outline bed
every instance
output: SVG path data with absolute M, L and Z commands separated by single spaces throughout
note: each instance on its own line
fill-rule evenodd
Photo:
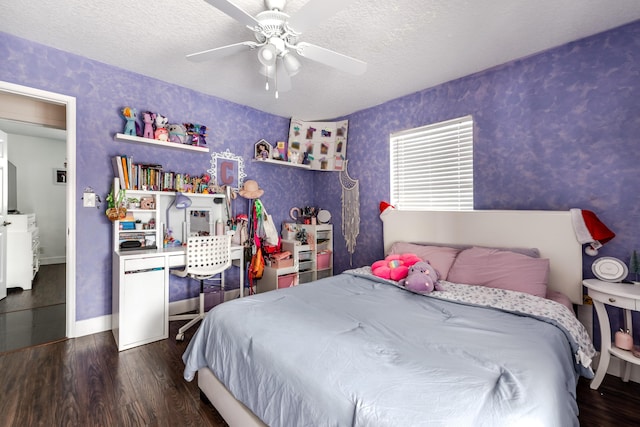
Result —
M 595 351 L 584 328 L 576 319 L 570 305 L 582 303 L 582 250 L 574 235 L 569 212 L 522 211 L 424 212 L 393 211 L 383 219 L 385 253 L 410 249 L 426 250 L 438 269 L 444 271 L 443 290 L 424 295 L 403 289 L 395 282 L 375 277 L 366 266 L 311 283 L 227 302 L 210 311 L 184 353 L 185 379 L 192 380 L 197 375 L 199 388 L 231 426 L 413 425 L 486 425 L 577 426 L 576 384 L 578 376 L 593 377 L 590 363 Z M 547 265 L 545 298 L 529 294 L 529 288 L 514 291 L 504 286 L 503 271 L 482 287 L 448 279 L 470 277 L 478 260 L 484 264 L 495 255 L 508 258 L 524 276 L 541 278 L 542 264 Z M 442 264 L 449 253 L 456 252 L 449 265 Z M 525 283 L 509 275 L 507 283 Z

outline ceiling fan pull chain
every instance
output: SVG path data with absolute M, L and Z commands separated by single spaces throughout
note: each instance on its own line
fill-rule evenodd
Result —
M 268 91 L 269 89 L 269 83 L 268 72 L 268 68 L 265 64 L 265 90 Z
M 275 99 L 277 99 L 279 98 L 278 89 L 278 82 L 277 63 L 277 59 L 274 63 L 274 72 L 275 90 Z

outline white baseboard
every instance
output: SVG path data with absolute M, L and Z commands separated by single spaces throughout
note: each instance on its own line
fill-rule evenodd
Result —
M 112 329 L 111 322 L 111 315 L 107 315 L 75 322 L 75 336 L 68 338 L 75 338 L 102 332 L 107 331 Z M 198 297 L 174 302 L 169 304 L 169 315 L 173 315 L 196 310 L 198 306 Z M 239 289 L 225 291 L 225 301 L 229 301 L 233 299 L 239 298 Z
M 112 329 L 111 322 L 111 315 L 106 315 L 98 317 L 80 321 L 76 321 L 75 326 L 75 338 L 80 337 L 101 332 L 107 331 Z
M 190 312 L 198 309 L 199 301 L 199 296 L 194 298 L 186 299 L 173 302 L 169 303 L 169 314 L 170 316 L 178 314 Z M 229 301 L 233 299 L 239 298 L 239 289 L 225 291 L 224 301 Z
M 40 265 L 62 264 L 66 263 L 66 256 L 59 256 L 57 257 L 56 257 L 39 258 L 39 261 Z

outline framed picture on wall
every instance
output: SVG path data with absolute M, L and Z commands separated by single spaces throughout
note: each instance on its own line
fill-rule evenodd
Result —
M 213 183 L 221 187 L 228 186 L 233 189 L 238 190 L 242 188 L 244 178 L 246 177 L 244 170 L 244 163 L 241 157 L 233 154 L 227 149 L 223 152 L 219 153 L 213 152 L 211 155 L 211 168 L 207 171 L 212 178 Z
M 54 184 L 63 185 L 67 184 L 66 183 L 67 179 L 66 173 L 67 173 L 66 169 L 58 168 L 54 168 Z

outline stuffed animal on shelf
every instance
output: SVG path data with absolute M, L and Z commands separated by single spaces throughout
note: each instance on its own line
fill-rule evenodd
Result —
M 206 139 L 207 134 L 206 133 L 207 129 L 205 125 L 197 125 L 198 127 L 198 144 L 196 145 L 202 146 L 207 146 Z
M 179 143 L 183 144 L 186 143 L 187 137 L 187 131 L 184 125 L 180 124 L 168 124 L 169 140 L 170 142 Z
M 399 281 L 399 285 L 415 292 L 424 293 L 429 293 L 435 290 L 443 290 L 439 283 L 439 275 L 435 269 L 426 261 L 421 261 L 412 265 L 409 269 L 406 278 Z
M 197 145 L 198 138 L 198 134 L 196 130 L 196 125 L 191 123 L 184 123 L 184 124 L 186 131 L 187 136 L 186 140 L 186 144 L 193 145 Z
M 198 146 L 206 146 L 206 126 L 198 124 L 190 123 L 185 123 L 186 132 L 188 136 L 186 143 L 191 145 Z
M 404 254 L 392 254 L 388 256 L 383 260 L 376 261 L 371 265 L 372 272 L 375 276 L 396 281 L 406 278 L 410 267 L 418 262 L 422 261 L 417 255 L 410 253 L 406 253 Z
M 137 129 L 139 126 L 137 122 L 137 109 L 129 107 L 124 107 L 121 112 L 123 117 L 125 118 L 126 122 L 123 133 L 127 135 L 137 136 L 138 132 Z
M 144 124 L 143 133 L 142 137 L 150 139 L 154 139 L 154 130 L 153 125 L 156 115 L 157 114 L 147 111 L 143 113 L 142 118 Z
M 169 141 L 169 133 L 167 128 L 168 122 L 167 117 L 157 114 L 155 118 L 155 123 L 154 121 L 155 126 L 154 139 L 162 141 Z

